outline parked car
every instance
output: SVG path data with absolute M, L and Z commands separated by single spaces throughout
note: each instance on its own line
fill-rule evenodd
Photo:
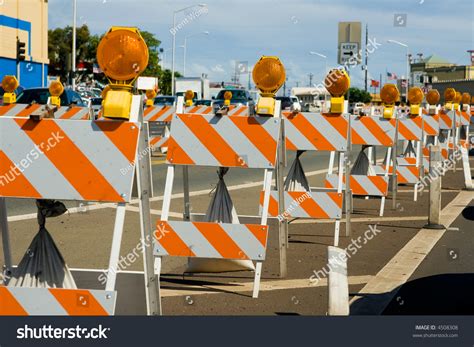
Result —
M 48 88 L 32 88 L 23 90 L 17 98 L 17 103 L 26 104 L 36 103 L 39 104 L 47 104 L 48 99 L 50 95 Z M 70 89 L 65 89 L 60 98 L 61 102 L 61 106 L 69 106 L 74 105 L 82 107 L 87 107 L 87 105 L 82 99 L 80 95 L 76 92 Z
M 298 97 L 296 96 L 290 96 L 291 101 L 292 99 L 293 110 L 299 112 L 301 112 L 302 108 L 301 109 L 301 104 Z
M 210 106 L 212 105 L 212 100 L 200 99 L 202 100 L 197 100 L 195 101 L 195 105 Z
M 224 96 L 225 92 L 229 91 L 232 93 L 232 97 L 230 101 L 230 105 L 244 106 L 248 106 L 249 110 L 249 114 L 254 114 L 255 110 L 255 103 L 250 94 L 247 90 L 241 89 L 222 89 L 217 95 L 212 103 L 214 110 L 215 111 L 221 108 L 224 104 Z
M 176 97 L 172 96 L 156 96 L 154 100 L 154 105 L 159 106 L 172 106 L 174 105 L 176 101 Z

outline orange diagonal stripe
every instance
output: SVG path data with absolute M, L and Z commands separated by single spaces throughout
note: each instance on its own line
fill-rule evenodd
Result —
M 345 139 L 347 138 L 347 132 L 348 122 L 342 115 L 338 116 L 333 116 L 329 115 L 329 116 L 324 115 L 324 118 L 330 123 L 332 127 L 338 131 L 341 136 Z
M 168 141 L 168 146 L 167 161 L 172 164 L 190 165 L 194 165 L 195 163 L 188 155 L 177 143 L 174 139 L 173 137 L 170 137 Z
M 7 287 L 0 286 L 0 316 L 27 316 L 28 314 L 20 304 L 14 297 L 10 292 Z
M 17 197 L 42 198 L 42 196 L 28 180 L 18 168 L 15 169 L 15 163 L 10 160 L 3 151 L 0 150 L 0 196 Z
M 235 116 L 230 116 L 229 118 L 239 129 L 248 139 L 263 155 L 272 165 L 275 165 L 276 157 L 276 151 L 277 143 L 275 140 L 255 118 L 251 118 Z
M 379 126 L 379 125 L 373 118 L 369 117 L 363 117 L 363 122 L 366 127 L 370 133 L 372 133 L 375 138 L 383 145 L 385 146 L 389 146 L 392 144 L 392 140 L 385 132 L 383 128 Z
M 399 125 L 398 130 L 401 135 L 406 139 L 409 140 L 413 140 L 417 139 L 417 138 L 413 132 L 407 128 L 407 127 L 404 123 L 400 122 Z
M 149 121 L 154 121 L 160 117 L 162 115 L 167 112 L 168 108 L 165 106 L 154 115 L 150 117 L 151 118 L 147 120 Z
M 209 242 L 212 246 L 223 258 L 228 259 L 248 259 L 247 255 L 232 239 L 218 223 L 203 223 L 195 222 L 194 225 L 199 231 Z
M 279 212 L 278 207 L 278 203 L 276 199 L 275 200 L 271 194 L 270 193 L 269 199 L 269 203 L 268 212 L 269 216 L 276 217 L 278 216 Z M 264 191 L 261 191 L 260 194 L 260 204 L 262 207 L 263 210 L 264 196 Z
M 63 119 L 69 119 L 71 118 L 79 112 L 81 111 L 81 108 L 77 107 L 72 107 L 64 113 L 63 114 L 60 118 Z
M 382 194 L 386 194 L 387 184 L 383 176 L 368 176 L 370 181 L 373 183 Z
M 251 232 L 262 245 L 262 246 L 266 247 L 268 231 L 268 226 L 251 224 L 245 224 L 246 228 Z
M 287 193 L 295 202 L 298 205 L 311 217 L 316 218 L 323 218 L 325 219 L 330 217 L 311 197 L 302 197 L 307 192 L 301 192 L 289 191 L 285 193 Z M 297 199 L 300 197 L 305 200 L 300 201 L 299 203 Z M 289 206 L 293 205 L 290 202 Z
M 239 162 L 240 155 L 237 154 L 234 150 L 210 124 L 206 118 L 200 115 L 194 115 L 192 116 L 185 116 L 181 118 L 183 122 L 210 153 L 214 156 L 221 166 L 230 166 L 249 167 L 246 163 Z
M 10 105 L 6 105 L 0 106 L 0 116 L 2 116 L 6 114 L 7 113 L 17 105 L 15 104 L 8 104 Z
M 191 249 L 179 236 L 171 227 L 168 222 L 162 221 L 157 221 L 157 229 L 155 232 L 155 237 L 157 241 L 164 249 L 170 256 L 183 256 L 196 257 L 195 253 Z
M 49 119 L 44 119 L 39 122 L 32 121 L 27 119 L 16 119 L 15 121 L 30 138 L 41 150 L 48 146 L 48 141 L 55 137 L 55 146 L 44 152 L 44 154 L 61 173 L 65 178 L 85 200 L 108 201 L 125 201 L 120 195 L 110 184 L 90 161 L 57 124 L 55 120 Z
M 368 193 L 359 183 L 353 176 L 350 176 L 350 188 L 355 195 L 365 195 L 363 196 L 369 195 Z
M 77 290 L 53 288 L 48 288 L 49 292 L 53 295 L 60 305 L 64 308 L 68 315 L 73 316 L 108 316 L 108 313 L 88 290 Z
M 128 122 L 114 121 L 97 121 L 96 124 L 127 159 L 130 162 L 134 161 L 136 155 L 137 147 L 138 135 L 139 131 L 137 125 Z
M 15 116 L 18 117 L 27 117 L 33 113 L 34 112 L 42 106 L 39 104 L 34 104 L 28 107 L 27 107 L 21 111 Z
M 325 136 L 318 131 L 301 113 L 296 116 L 288 119 L 304 137 L 306 137 L 311 144 L 318 150 L 335 150 L 335 148 L 325 137 Z

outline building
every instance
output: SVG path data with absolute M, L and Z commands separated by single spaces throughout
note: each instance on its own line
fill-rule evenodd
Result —
M 330 98 L 330 95 L 327 90 L 323 87 L 293 87 L 291 90 L 291 95 L 297 96 L 300 101 L 303 111 L 308 111 L 311 106 L 316 106 L 321 107 L 325 100 Z
M 48 0 L 8 0 L 6 1 L 0 1 L 0 80 L 5 75 L 16 75 L 20 82 L 20 85 L 26 88 L 33 87 L 45 86 L 47 82 L 48 68 Z M 16 60 L 17 48 L 17 39 L 25 44 L 25 53 L 26 59 L 18 64 Z
M 423 87 L 426 89 L 437 88 L 441 95 L 443 95 L 446 88 L 452 87 L 461 92 L 468 92 L 472 95 L 474 95 L 474 59 L 471 59 L 471 65 L 457 65 L 450 62 L 437 55 L 432 55 L 424 59 L 419 59 L 411 64 L 411 84 L 416 86 Z

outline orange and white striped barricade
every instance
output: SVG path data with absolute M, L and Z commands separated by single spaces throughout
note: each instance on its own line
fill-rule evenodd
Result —
M 54 107 L 52 106 L 43 105 L 37 104 L 11 104 L 0 106 L 0 117 L 25 117 L 27 118 L 34 115 L 40 115 L 48 113 L 47 107 Z M 54 111 L 54 118 L 59 119 L 84 120 L 91 119 L 91 111 L 88 107 L 70 106 L 62 106 Z
M 144 113 L 144 119 L 148 124 L 150 146 L 153 152 L 154 151 L 158 150 L 165 154 L 167 150 L 167 142 L 169 138 L 170 130 L 170 126 L 171 120 L 173 116 L 176 112 L 176 106 L 150 106 L 145 108 Z
M 269 215 L 278 218 L 280 223 L 286 223 L 292 219 L 306 218 L 313 219 L 330 219 L 335 220 L 334 245 L 338 246 L 343 204 L 342 181 L 348 146 L 349 117 L 344 114 L 331 115 L 333 114 L 286 112 L 282 112 L 284 123 L 285 143 L 287 151 L 324 151 L 337 152 L 339 156 L 339 172 L 336 176 L 336 185 L 330 188 L 324 187 L 310 187 L 310 191 L 283 191 L 283 208 L 279 204 L 279 190 L 271 190 Z M 261 192 L 260 207 L 264 208 L 264 192 Z
M 463 105 L 463 109 L 459 113 L 460 120 L 459 137 L 458 148 L 461 154 L 465 184 L 465 188 L 469 190 L 474 189 L 474 185 L 473 183 L 470 164 L 469 159 L 469 150 L 471 149 L 471 145 L 469 141 L 469 137 L 471 118 L 471 107 L 468 105 Z
M 397 157 L 397 178 L 398 184 L 414 184 L 414 201 L 417 201 L 418 185 L 422 171 L 423 162 L 422 155 L 423 126 L 424 120 L 422 116 L 416 116 L 407 115 L 398 118 L 398 141 L 406 141 L 407 147 L 414 142 L 415 144 L 415 153 L 409 152 L 410 153 L 405 153 Z
M 0 315 L 114 315 L 117 292 L 115 288 L 121 241 L 124 224 L 126 204 L 131 201 L 132 185 L 136 168 L 139 176 L 138 184 L 141 189 L 147 190 L 148 175 L 147 156 L 138 156 L 137 149 L 143 151 L 147 144 L 147 137 L 140 130 L 141 124 L 136 121 L 82 121 L 55 119 L 42 119 L 38 121 L 26 118 L 10 117 L 0 117 L 0 222 L 6 266 L 12 270 L 11 256 L 5 200 L 11 198 L 50 199 L 116 203 L 116 214 L 105 290 L 50 288 L 21 288 L 0 286 Z M 148 197 L 142 193 L 140 197 L 140 213 L 142 236 L 147 232 L 152 235 L 149 210 L 149 205 L 145 204 Z M 150 246 L 143 249 L 146 253 L 145 264 L 150 264 L 153 270 L 153 254 Z M 156 289 L 152 288 L 146 293 L 155 293 Z M 145 269 L 149 274 L 150 267 Z
M 438 144 L 438 138 L 440 131 L 440 117 L 439 113 L 433 114 L 429 114 L 427 110 L 423 108 L 423 137 L 422 156 L 424 172 L 422 173 L 427 174 L 429 171 L 429 146 Z
M 185 107 L 184 112 L 190 114 L 215 114 L 215 110 L 213 106 L 196 105 L 194 106 Z M 226 116 L 249 116 L 250 114 L 249 107 L 242 105 L 229 105 L 227 111 Z
M 366 146 L 387 148 L 386 165 L 390 162 L 392 151 L 392 147 L 395 141 L 396 131 L 395 124 L 389 120 L 376 116 L 351 116 L 350 127 L 350 139 L 352 145 Z M 376 172 L 374 175 L 356 175 L 350 174 L 349 188 L 354 196 L 364 196 L 368 197 L 373 196 L 381 198 L 380 211 L 380 216 L 383 215 L 385 200 L 388 195 L 389 187 L 389 172 L 386 170 L 377 173 L 377 168 L 374 168 Z M 325 183 L 326 187 L 336 187 L 337 177 L 330 171 L 326 177 Z M 342 189 L 345 190 L 346 177 L 343 181 Z
M 440 132 L 438 138 L 438 142 L 441 147 L 441 153 L 444 160 L 448 160 L 450 153 L 452 153 L 453 146 L 455 133 L 454 134 L 455 128 L 455 110 L 446 110 L 442 108 L 439 113 L 439 118 Z
M 155 272 L 160 275 L 162 257 L 173 256 L 225 259 L 248 259 L 256 262 L 253 297 L 258 297 L 260 278 L 267 244 L 268 230 L 267 221 L 270 198 L 270 189 L 273 173 L 275 169 L 281 120 L 279 118 L 230 116 L 226 117 L 183 113 L 173 117 L 167 157 L 168 164 L 161 219 L 157 221 L 157 229 L 154 240 Z M 172 191 L 176 166 L 197 166 L 228 167 L 265 169 L 263 186 L 264 194 L 264 210 L 260 219 L 260 224 L 241 224 L 180 221 L 168 221 Z M 189 209 L 189 203 L 185 202 L 185 208 Z

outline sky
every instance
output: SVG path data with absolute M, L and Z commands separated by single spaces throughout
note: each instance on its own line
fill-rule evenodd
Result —
M 338 21 L 360 21 L 364 27 L 368 24 L 369 37 L 376 48 L 369 55 L 369 79 L 378 80 L 381 73 L 384 82 L 387 70 L 401 76 L 406 72 L 406 48 L 386 41 L 390 39 L 407 44 L 411 54 L 423 53 L 425 57 L 436 54 L 455 64 L 465 65 L 470 63 L 467 49 L 474 49 L 474 0 L 399 0 L 395 1 L 381 0 L 238 0 L 204 0 L 205 8 L 197 6 L 202 2 L 189 0 L 158 1 L 148 0 L 77 0 L 77 25 L 87 24 L 93 34 L 102 34 L 112 26 L 134 26 L 153 33 L 162 41 L 161 47 L 166 51 L 165 68 L 171 67 L 173 12 L 189 6 L 196 6 L 176 14 L 176 70 L 183 72 L 183 45 L 185 36 L 194 35 L 187 38 L 186 76 L 199 76 L 205 72 L 212 81 L 229 81 L 234 73 L 236 61 L 248 61 L 250 68 L 263 55 L 276 55 L 281 59 L 287 71 L 288 87 L 309 85 L 309 73 L 313 74 L 313 84 L 322 82 L 327 63 L 328 68 L 337 66 Z M 55 28 L 72 24 L 72 0 L 49 0 L 49 28 Z M 360 66 L 350 68 L 351 84 L 360 87 L 364 85 L 364 73 Z M 247 85 L 248 75 L 240 75 L 240 82 Z M 327 59 L 308 53 L 311 51 L 326 55 Z M 201 34 L 208 30 L 209 35 Z

